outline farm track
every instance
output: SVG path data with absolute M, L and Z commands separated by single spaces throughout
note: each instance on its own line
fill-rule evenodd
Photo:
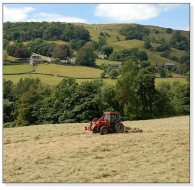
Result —
M 143 133 L 110 134 L 106 135 L 94 134 L 89 131 L 84 131 L 85 124 L 71 124 L 45 125 L 24 127 L 8 129 L 3 130 L 4 135 L 3 158 L 3 182 L 9 183 L 10 182 L 123 182 L 136 183 L 144 182 L 148 183 L 155 182 L 178 182 L 189 183 L 189 116 L 183 116 L 173 118 L 149 120 L 145 121 L 138 121 L 124 122 L 124 125 L 143 129 Z

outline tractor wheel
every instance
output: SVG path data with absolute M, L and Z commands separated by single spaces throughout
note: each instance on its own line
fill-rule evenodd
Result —
M 115 133 L 123 133 L 124 131 L 124 125 L 123 124 L 119 122 L 119 123 L 116 124 L 114 128 L 115 128 Z
M 102 126 L 100 130 L 100 134 L 103 135 L 108 134 L 108 127 L 106 126 Z
M 92 132 L 95 133 L 97 133 L 97 128 L 94 128 Z

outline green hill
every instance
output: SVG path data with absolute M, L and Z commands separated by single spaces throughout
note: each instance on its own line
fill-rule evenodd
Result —
M 159 55 L 163 52 L 156 52 L 152 53 L 149 49 L 145 49 L 144 46 L 144 41 L 142 40 L 135 40 L 137 39 L 131 40 L 125 40 L 125 36 L 119 34 L 119 30 L 125 26 L 127 26 L 127 24 L 94 24 L 90 25 L 86 24 L 82 24 L 83 27 L 87 29 L 90 33 L 91 39 L 94 40 L 98 40 L 99 35 L 100 37 L 100 32 L 104 32 L 108 34 L 109 36 L 110 37 L 106 36 L 107 41 L 108 45 L 112 46 L 114 50 L 115 51 L 122 50 L 135 47 L 137 48 L 141 51 L 145 51 L 148 55 L 149 60 L 154 66 L 157 62 L 159 66 L 165 62 L 173 62 L 177 64 L 179 64 L 178 62 L 162 57 Z M 173 30 L 171 34 L 166 32 L 167 29 L 165 28 L 160 27 L 156 26 L 144 26 L 150 29 L 150 36 L 151 36 L 157 40 L 164 38 L 167 43 L 176 32 L 178 30 Z M 187 55 L 186 51 L 179 50 L 171 47 L 171 51 L 170 56 L 176 56 L 180 59 L 183 55 Z M 187 31 L 180 31 L 181 35 L 186 37 L 189 41 L 189 32 Z M 159 43 L 151 43 L 152 47 L 156 48 L 156 47 L 160 45 Z M 157 30 L 160 33 L 156 33 Z
M 121 34 L 121 30 L 125 27 L 135 27 L 137 24 L 90 24 L 76 23 L 72 23 L 76 28 L 74 29 L 89 31 L 90 40 L 98 42 L 99 37 L 103 34 L 106 39 L 108 45 L 113 47 L 113 51 L 121 51 L 125 49 L 136 48 L 140 51 L 146 52 L 148 56 L 148 61 L 150 61 L 152 65 L 156 65 L 160 66 L 165 62 L 173 62 L 179 65 L 180 63 L 167 58 L 161 56 L 162 52 L 156 51 L 152 51 L 144 48 L 145 39 L 147 38 L 152 39 L 150 43 L 154 49 L 161 45 L 160 41 L 168 42 L 179 31 L 172 29 L 171 33 L 167 33 L 167 28 L 163 28 L 158 26 L 140 26 L 141 28 L 144 27 L 150 30 L 149 35 L 141 39 L 143 40 L 133 39 L 127 40 L 125 39 L 127 36 Z M 65 73 L 64 69 L 58 69 L 59 66 L 54 65 L 54 68 L 51 64 L 50 67 L 44 65 L 37 68 L 41 69 L 44 66 L 43 70 L 37 70 L 38 74 L 33 74 L 30 76 L 27 75 L 29 77 L 41 76 L 45 81 L 47 83 L 55 85 L 63 79 L 57 75 L 62 75 L 66 77 L 72 77 L 76 78 L 79 83 L 85 80 L 91 80 L 94 78 L 100 77 L 102 70 L 98 69 L 94 69 L 92 73 L 88 68 L 83 68 L 87 73 L 83 74 L 82 69 L 78 66 L 73 67 L 74 72 L 67 70 L 67 68 L 73 68 L 71 67 L 66 67 L 66 71 Z M 6 29 L 4 28 L 5 37 L 7 36 L 7 40 L 11 46 L 15 42 L 11 38 L 13 35 L 14 31 L 18 31 L 20 27 L 26 27 L 26 29 L 30 30 L 31 24 L 27 23 L 22 25 L 13 24 L 13 28 Z M 7 67 L 4 71 L 4 74 L 15 73 L 29 72 L 27 67 L 13 67 L 11 68 Z M 171 47 L 170 57 L 176 56 L 179 60 L 183 56 L 187 55 L 189 56 L 188 52 L 183 50 L 179 50 L 175 48 Z M 96 65 L 98 66 L 112 64 L 120 64 L 122 61 L 111 61 L 108 59 L 96 59 Z M 60 39 L 58 39 L 56 35 L 54 39 L 50 39 L 44 40 L 49 44 L 54 42 L 59 45 L 63 44 L 67 44 L 70 42 Z M 13 75 L 9 75 L 3 76 L 7 79 L 10 79 L 15 81 L 15 82 L 19 80 L 19 78 L 26 76 L 25 74 L 20 76 Z M 189 41 L 189 31 L 180 31 L 181 36 Z M 116 81 L 111 79 L 103 79 L 111 84 L 115 84 Z M 16 60 L 15 57 L 7 55 L 7 60 L 12 61 Z M 30 37 L 27 41 L 22 41 L 24 45 L 28 45 L 31 39 Z M 77 50 L 75 49 L 73 50 L 74 56 L 77 55 Z M 45 76 L 45 72 L 54 75 L 52 76 L 49 75 Z M 102 54 L 100 51 L 96 50 L 96 54 Z M 42 59 L 45 60 L 47 56 L 42 56 Z M 85 35 L 81 35 L 82 38 L 85 39 Z M 6 50 L 3 50 L 5 55 L 6 55 Z M 39 51 L 34 53 L 39 53 L 42 55 Z M 40 73 L 44 73 L 44 75 L 40 75 Z M 47 45 L 43 44 L 44 48 Z M 61 71 L 56 73 L 56 70 Z M 61 23 L 62 25 L 68 23 Z M 44 23 L 47 25 L 50 23 Z M 17 68 L 22 68 L 21 70 Z

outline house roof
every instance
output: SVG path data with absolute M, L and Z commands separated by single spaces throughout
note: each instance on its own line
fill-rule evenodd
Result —
M 121 64 L 107 64 L 112 67 L 117 67 L 121 66 Z
M 176 64 L 172 62 L 167 62 L 163 64 L 166 66 L 175 66 Z
M 42 55 L 34 53 L 30 56 L 40 56 Z

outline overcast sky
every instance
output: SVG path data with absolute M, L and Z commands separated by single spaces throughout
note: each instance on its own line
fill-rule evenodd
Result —
M 189 30 L 190 22 L 190 7 L 188 3 L 184 4 L 119 4 L 91 4 L 87 3 L 79 4 L 62 3 L 58 4 L 39 4 L 35 3 L 23 4 L 16 3 L 18 4 L 3 3 L 3 22 L 9 21 L 14 22 L 36 21 L 40 22 L 45 21 L 52 22 L 50 21 L 69 22 L 79 22 L 91 24 L 94 23 L 134 23 L 146 25 L 151 25 L 174 29 L 185 30 Z

